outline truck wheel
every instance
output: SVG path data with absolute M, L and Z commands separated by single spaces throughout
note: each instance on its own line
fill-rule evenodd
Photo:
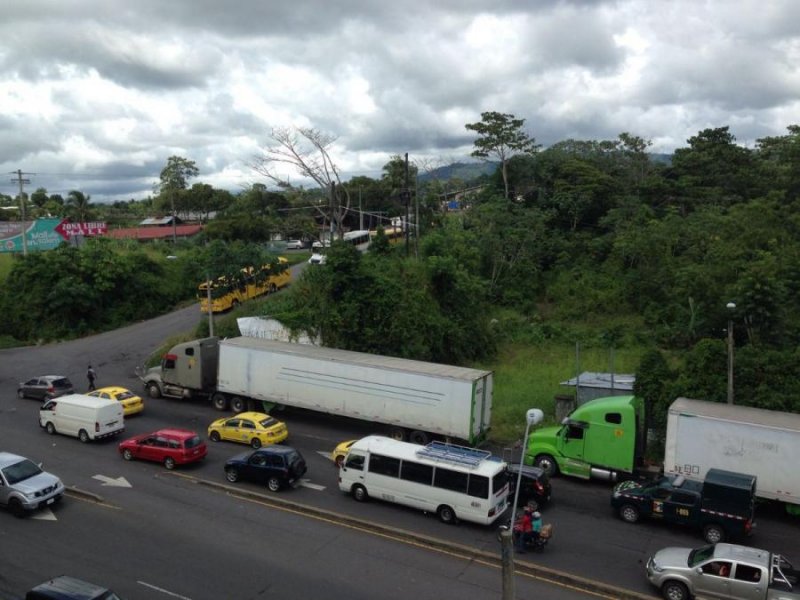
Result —
M 48 434 L 53 435 L 57 432 L 56 431 L 55 427 L 52 422 L 48 422 L 45 427 L 46 430 Z
M 392 427 L 389 431 L 389 437 L 397 441 L 405 441 L 406 437 L 406 430 L 401 427 Z
M 22 504 L 20 500 L 16 498 L 12 498 L 8 504 L 9 511 L 16 517 L 20 518 L 25 516 L 25 511 Z
M 621 519 L 629 523 L 635 523 L 639 521 L 640 516 L 640 512 L 638 508 L 633 505 L 627 504 L 620 507 L 619 512 Z
M 409 435 L 409 442 L 416 444 L 422 445 L 426 445 L 429 441 L 429 435 L 425 432 L 417 430 L 413 430 Z
M 448 524 L 453 524 L 456 520 L 456 516 L 454 511 L 451 507 L 446 505 L 442 505 L 437 509 L 437 514 L 441 522 Z
M 356 501 L 363 502 L 368 501 L 368 494 L 366 488 L 359 484 L 357 484 L 352 487 L 352 493 L 353 497 Z
M 267 484 L 268 489 L 272 492 L 277 492 L 280 490 L 281 484 L 280 480 L 276 477 L 273 476 L 268 479 Z
M 78 434 L 78 438 L 82 443 L 86 443 L 90 441 L 90 437 L 86 431 L 87 430 L 81 429 Z
M 662 594 L 665 600 L 690 600 L 688 589 L 685 584 L 677 581 L 668 581 L 662 585 Z
M 240 413 L 245 411 L 245 400 L 239 397 L 233 397 L 230 401 L 230 405 L 232 410 L 236 413 Z
M 714 544 L 718 543 L 723 542 L 725 538 L 725 534 L 724 529 L 720 526 L 716 524 L 710 524 L 705 526 L 703 532 L 704 538 L 707 543 Z
M 157 399 L 161 397 L 161 392 L 160 388 L 157 383 L 152 382 L 147 385 L 147 391 L 150 398 Z
M 558 474 L 558 466 L 555 460 L 551 455 L 545 454 L 540 454 L 534 460 L 534 465 L 540 468 L 550 477 L 552 477 Z
M 223 394 L 219 393 L 215 393 L 212 397 L 212 403 L 215 409 L 219 411 L 225 411 L 228 406 L 228 402 L 227 397 Z
M 212 431 L 209 436 L 211 441 L 215 442 L 219 442 L 220 440 L 220 436 L 219 432 L 215 431 Z

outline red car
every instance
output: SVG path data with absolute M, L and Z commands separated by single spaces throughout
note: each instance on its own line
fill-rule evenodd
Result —
M 136 436 L 119 443 L 119 451 L 125 460 L 141 459 L 163 463 L 166 468 L 171 470 L 177 465 L 201 461 L 207 455 L 207 448 L 205 443 L 194 431 L 170 428 Z

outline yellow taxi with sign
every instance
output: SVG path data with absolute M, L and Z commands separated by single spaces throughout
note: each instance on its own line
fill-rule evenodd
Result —
M 288 439 L 288 430 L 285 424 L 265 413 L 255 412 L 244 412 L 232 417 L 228 417 L 215 420 L 208 428 L 208 435 L 211 441 L 217 442 L 221 440 L 247 444 L 256 449 L 266 445 L 278 444 Z
M 342 442 L 335 447 L 331 454 L 331 458 L 337 467 L 341 467 L 342 463 L 350 448 L 357 440 L 348 440 Z
M 111 386 L 104 387 L 88 393 L 89 396 L 111 399 L 118 401 L 122 404 L 124 417 L 127 417 L 142 412 L 144 407 L 142 398 L 124 387 Z

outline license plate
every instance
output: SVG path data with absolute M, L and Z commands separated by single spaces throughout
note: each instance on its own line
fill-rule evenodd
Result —
M 47 506 L 53 503 L 54 503 L 55 499 L 53 498 L 51 498 L 46 501 Z

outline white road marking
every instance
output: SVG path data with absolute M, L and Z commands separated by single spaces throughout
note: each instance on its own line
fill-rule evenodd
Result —
M 311 483 L 309 479 L 301 479 L 299 486 L 308 488 L 320 491 L 324 490 L 326 486 Z
M 330 452 L 322 451 L 317 451 L 318 454 L 331 461 L 333 461 L 332 457 Z
M 131 484 L 123 477 L 113 478 L 102 475 L 96 475 L 92 478 L 101 481 L 103 486 L 123 487 L 132 488 Z
M 43 508 L 38 511 L 34 512 L 31 516 L 31 518 L 39 520 L 43 520 L 56 521 L 57 519 L 53 512 L 48 508 Z
M 151 589 L 181 600 L 191 600 L 191 598 L 175 593 L 171 592 L 167 590 L 145 582 L 141 581 L 137 581 L 137 583 Z

